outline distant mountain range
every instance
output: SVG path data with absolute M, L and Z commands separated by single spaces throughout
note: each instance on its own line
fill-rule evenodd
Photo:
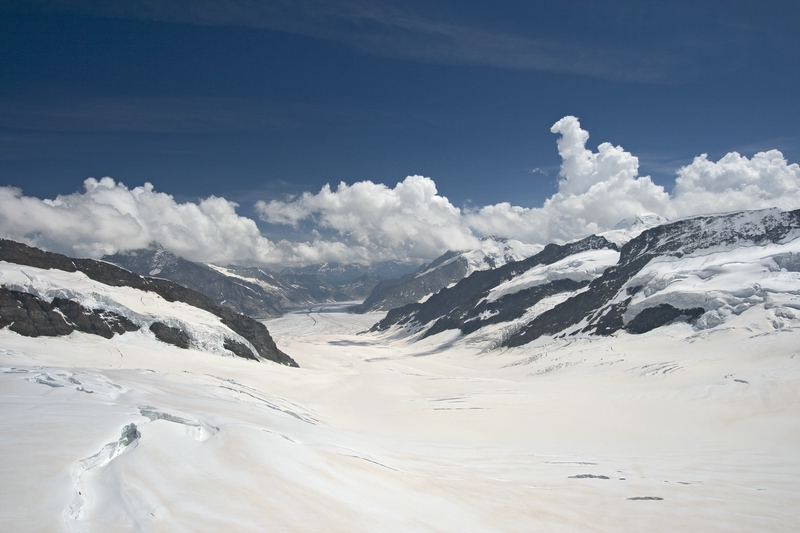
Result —
M 449 251 L 430 263 L 421 267 L 415 272 L 396 279 L 389 279 L 378 283 L 362 304 L 352 307 L 351 311 L 358 313 L 374 311 L 386 311 L 414 303 L 421 303 L 444 288 L 451 286 L 475 272 L 493 270 L 509 263 L 521 261 L 541 251 L 545 246 L 539 245 L 525 244 L 515 240 L 492 237 L 482 239 L 480 249 L 460 252 Z M 622 245 L 645 230 L 667 222 L 664 218 L 654 214 L 646 214 L 621 221 L 613 230 L 603 233 L 602 236 L 611 244 Z
M 423 338 L 449 331 L 486 337 L 495 346 L 517 347 L 545 336 L 566 338 L 584 335 L 609 335 L 621 330 L 637 335 L 674 322 L 691 322 L 698 330 L 723 324 L 727 315 L 739 314 L 753 305 L 762 304 L 771 309 L 777 328 L 800 311 L 800 292 L 786 272 L 800 272 L 800 211 L 782 212 L 775 209 L 692 218 L 645 228 L 660 221 L 634 221 L 629 226 L 603 236 L 593 236 L 566 245 L 551 244 L 529 258 L 489 270 L 477 271 L 424 300 L 390 310 L 385 318 L 373 327 L 373 331 L 393 331 L 396 335 Z
M 183 348 L 191 348 L 260 361 L 268 360 L 290 366 L 298 366 L 294 360 L 277 348 L 265 326 L 252 318 L 217 305 L 206 296 L 169 280 L 144 277 L 107 262 L 88 259 L 74 259 L 12 241 L 0 239 L 0 326 L 29 337 L 68 335 L 75 331 L 111 338 L 118 334 L 133 333 L 151 335 L 159 341 Z
M 293 360 L 275 348 L 264 326 L 248 317 L 276 317 L 290 308 L 353 299 L 373 287 L 363 303 L 352 309 L 357 312 L 387 311 L 387 316 L 371 329 L 417 340 L 450 331 L 486 340 L 489 346 L 517 347 L 545 337 L 607 336 L 621 330 L 638 335 L 675 322 L 688 322 L 699 330 L 724 324 L 726 317 L 761 303 L 771 311 L 777 328 L 800 312 L 800 292 L 786 272 L 800 272 L 800 210 L 784 212 L 774 209 L 697 217 L 668 223 L 657 217 L 637 217 L 608 232 L 565 244 L 525 245 L 517 241 L 487 238 L 478 250 L 448 253 L 415 271 L 390 280 L 378 278 L 410 268 L 406 265 L 385 263 L 372 268 L 327 264 L 273 273 L 262 269 L 192 263 L 156 247 L 107 257 L 102 261 L 68 258 L 9 241 L 0 241 L 0 260 L 33 267 L 78 272 L 106 285 L 154 292 L 170 302 L 184 302 L 216 315 L 232 332 L 220 348 L 241 356 L 293 364 Z M 42 292 L 34 281 L 3 286 L 0 296 L 0 325 L 27 335 L 67 334 L 76 329 L 108 337 L 147 326 L 157 338 L 184 347 L 194 342 L 191 332 L 174 320 L 162 321 L 120 311 L 121 305 L 97 306 L 91 295 L 72 298 L 77 292 L 63 288 Z
M 364 280 L 373 280 L 377 281 L 397 278 L 417 270 L 417 265 L 393 261 L 386 261 L 370 265 L 344 264 L 334 262 L 309 265 L 305 267 L 287 268 L 280 271 L 281 275 L 315 276 L 324 281 L 336 287 L 346 287 L 356 285 L 360 283 L 363 285 Z M 364 297 L 371 291 L 372 287 L 360 296 Z
M 361 313 L 394 309 L 412 303 L 420 302 L 477 271 L 494 269 L 513 261 L 519 261 L 541 250 L 541 245 L 524 244 L 518 241 L 491 237 L 482 240 L 480 249 L 460 252 L 449 251 L 430 263 L 419 268 L 416 272 L 378 283 L 363 303 L 352 308 L 353 312 Z
M 206 295 L 219 305 L 255 318 L 270 318 L 280 316 L 289 309 L 321 303 L 364 299 L 384 276 L 399 275 L 407 271 L 410 267 L 399 263 L 381 263 L 371 267 L 329 263 L 297 269 L 286 269 L 278 273 L 259 268 L 232 266 L 223 267 L 189 261 L 175 255 L 161 247 L 151 246 L 150 248 L 131 251 L 106 256 L 102 259 L 141 275 L 168 279 Z
M 388 310 L 421 300 L 458 281 L 475 271 L 491 269 L 528 256 L 540 250 L 542 246 L 524 244 L 518 241 L 492 238 L 482 240 L 480 249 L 463 252 L 448 252 L 431 263 L 418 268 L 410 264 L 395 262 L 384 262 L 369 266 L 332 263 L 317 264 L 299 268 L 287 268 L 278 273 L 259 268 L 236 266 L 219 266 L 188 261 L 158 246 L 105 256 L 104 260 L 141 275 L 168 279 L 206 295 L 219 305 L 258 319 L 278 317 L 290 309 L 322 303 L 364 299 L 363 303 L 353 308 L 355 312 Z

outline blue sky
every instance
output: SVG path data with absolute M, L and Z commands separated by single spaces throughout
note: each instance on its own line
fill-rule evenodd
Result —
M 594 151 L 602 141 L 618 145 L 639 158 L 639 172 L 671 193 L 677 170 L 704 152 L 714 161 L 735 150 L 748 158 L 762 150 L 779 149 L 790 163 L 800 161 L 800 39 L 796 30 L 800 2 L 471 2 L 259 0 L 134 1 L 12 0 L 0 4 L 0 186 L 20 187 L 25 195 L 42 199 L 83 190 L 84 179 L 108 176 L 132 188 L 149 182 L 179 202 L 195 202 L 212 195 L 239 203 L 238 213 L 256 221 L 269 238 L 279 238 L 297 230 L 258 219 L 256 205 L 343 182 L 350 184 L 366 180 L 392 187 L 409 175 L 426 175 L 455 207 L 480 207 L 507 201 L 523 208 L 537 208 L 557 191 L 561 161 L 551 125 L 572 114 L 591 135 L 586 147 Z

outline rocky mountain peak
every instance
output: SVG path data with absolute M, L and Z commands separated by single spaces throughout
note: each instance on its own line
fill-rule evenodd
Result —
M 729 313 L 740 313 L 754 305 L 772 305 L 784 316 L 794 315 L 793 308 L 800 309 L 793 285 L 799 282 L 791 259 L 800 255 L 800 212 L 770 209 L 689 218 L 644 229 L 620 247 L 601 235 L 562 245 L 550 244 L 534 256 L 490 270 L 476 272 L 424 300 L 391 310 L 384 319 L 373 327 L 374 332 L 395 329 L 397 333 L 423 338 L 451 329 L 469 335 L 493 325 L 495 343 L 510 347 L 524 345 L 542 336 L 609 335 L 623 329 L 636 335 L 676 321 L 689 321 L 702 328 L 719 325 Z M 649 224 L 659 220 L 651 218 L 642 222 Z

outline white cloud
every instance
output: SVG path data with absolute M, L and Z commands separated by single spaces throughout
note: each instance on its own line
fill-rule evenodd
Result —
M 691 164 L 679 169 L 674 192 L 673 208 L 678 216 L 686 216 L 704 213 L 773 207 L 792 209 L 800 207 L 800 166 L 796 164 L 788 164 L 782 153 L 776 149 L 765 152 L 759 152 L 749 159 L 735 152 L 729 153 L 717 162 L 709 161 L 706 154 L 696 157 Z
M 477 249 L 480 236 L 496 235 L 535 244 L 570 240 L 610 229 L 624 219 L 653 212 L 668 219 L 701 214 L 777 206 L 784 209 L 800 208 L 800 166 L 788 163 L 779 151 L 759 152 L 749 159 L 733 152 L 714 162 L 703 155 L 679 170 L 672 196 L 646 176 L 638 176 L 638 159 L 620 147 L 603 142 L 595 153 L 585 147 L 589 136 L 575 117 L 563 117 L 553 127 L 562 161 L 558 191 L 539 208 L 524 208 L 506 202 L 463 211 L 439 194 L 432 178 L 411 175 L 392 188 L 369 181 L 339 184 L 335 191 L 327 184 L 317 193 L 307 192 L 293 199 L 260 201 L 255 205 L 260 217 L 269 223 L 296 226 L 313 224 L 312 237 L 304 242 L 272 241 L 260 233 L 254 220 L 236 214 L 237 203 L 213 196 L 196 203 L 178 203 L 168 194 L 156 192 L 150 184 L 131 189 L 109 178 L 85 180 L 85 191 L 48 200 L 22 196 L 21 190 L 0 186 L 0 235 L 71 255 L 96 257 L 113 252 L 144 247 L 154 242 L 188 259 L 206 262 L 252 264 L 280 267 L 324 262 L 365 263 L 386 260 L 429 261 L 447 250 Z
M 327 184 L 317 194 L 305 193 L 297 199 L 286 201 L 257 202 L 256 207 L 262 219 L 268 222 L 296 226 L 302 220 L 312 219 L 319 227 L 335 230 L 341 240 L 369 257 L 379 257 L 383 259 L 427 259 L 435 257 L 447 249 L 472 249 L 480 242 L 465 223 L 461 210 L 450 203 L 446 197 L 438 195 L 435 183 L 428 177 L 410 176 L 392 188 L 366 180 L 349 185 L 341 182 L 335 191 Z
M 558 192 L 546 201 L 541 208 L 523 208 L 505 203 L 487 206 L 466 215 L 468 226 L 480 234 L 490 234 L 543 243 L 555 240 L 568 240 L 610 229 L 620 220 L 642 214 L 655 213 L 669 219 L 694 215 L 777 206 L 786 209 L 800 208 L 800 166 L 788 163 L 778 150 L 758 153 L 750 160 L 732 152 L 716 162 L 709 161 L 705 155 L 696 158 L 692 164 L 679 169 L 672 197 L 647 176 L 638 177 L 638 159 L 623 148 L 606 143 L 599 144 L 596 154 L 585 147 L 590 134 L 581 128 L 577 118 L 568 116 L 555 123 L 551 131 L 562 135 L 557 142 L 562 161 Z
M 108 253 L 145 247 L 154 242 L 188 259 L 220 262 L 269 263 L 276 246 L 261 235 L 254 221 L 236 214 L 236 203 L 212 196 L 198 203 L 176 203 L 170 195 L 154 191 L 150 183 L 131 189 L 109 178 L 98 180 L 89 177 L 84 183 L 85 191 L 47 200 L 23 196 L 20 190 L 9 187 L 0 187 L 0 232 L 4 237 L 22 241 L 51 250 L 82 257 L 98 257 Z

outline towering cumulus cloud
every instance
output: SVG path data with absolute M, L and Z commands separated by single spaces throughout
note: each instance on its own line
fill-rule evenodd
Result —
M 670 219 L 700 214 L 777 206 L 785 209 L 800 208 L 800 166 L 788 163 L 778 150 L 757 153 L 749 159 L 733 151 L 714 163 L 704 154 L 677 171 L 676 184 L 671 195 L 647 176 L 639 176 L 638 159 L 621 147 L 602 142 L 595 153 L 586 147 L 589 135 L 576 118 L 568 115 L 552 126 L 551 131 L 559 136 L 557 144 L 562 161 L 558 191 L 539 208 L 528 208 L 501 203 L 476 209 L 461 209 L 439 194 L 433 179 L 413 175 L 392 187 L 367 181 L 338 185 L 334 191 L 328 184 L 317 193 L 307 192 L 293 199 L 260 201 L 255 206 L 264 222 L 310 229 L 308 241 L 271 241 L 261 234 L 254 221 L 236 214 L 236 204 L 214 196 L 197 203 L 176 203 L 171 196 L 154 191 L 150 184 L 130 189 L 110 178 L 85 180 L 85 192 L 45 200 L 23 196 L 18 189 L 0 186 L 0 235 L 67 253 L 95 257 L 106 253 L 158 244 L 189 259 L 221 263 L 245 263 L 272 266 L 299 265 L 327 261 L 367 263 L 382 260 L 429 260 L 448 250 L 477 248 L 479 237 L 493 235 L 534 243 L 571 240 L 612 228 L 622 219 L 651 212 Z
M 598 153 L 593 153 L 585 147 L 590 134 L 581 128 L 577 118 L 569 116 L 560 120 L 551 128 L 551 132 L 562 134 L 557 144 L 562 160 L 558 192 L 546 201 L 543 207 L 527 209 L 503 203 L 485 207 L 467 216 L 468 224 L 480 233 L 512 237 L 522 240 L 542 243 L 554 240 L 568 240 L 611 228 L 621 220 L 634 215 L 653 212 L 663 215 L 668 211 L 670 198 L 663 188 L 654 184 L 649 177 L 638 177 L 638 158 L 620 148 L 605 142 L 598 147 Z
M 561 135 L 557 146 L 562 159 L 558 192 L 546 201 L 543 207 L 530 209 L 512 206 L 506 203 L 488 206 L 467 215 L 469 226 L 481 234 L 493 234 L 537 242 L 572 239 L 612 228 L 619 220 L 646 213 L 655 213 L 669 219 L 701 214 L 777 206 L 787 209 L 800 207 L 800 166 L 788 163 L 779 151 L 760 152 L 750 159 L 733 152 L 714 163 L 705 154 L 696 158 L 691 165 L 680 168 L 672 196 L 646 176 L 638 177 L 638 159 L 620 147 L 605 143 L 599 145 L 597 154 L 586 148 L 589 133 L 582 129 L 577 118 L 569 116 L 558 121 L 550 130 Z

